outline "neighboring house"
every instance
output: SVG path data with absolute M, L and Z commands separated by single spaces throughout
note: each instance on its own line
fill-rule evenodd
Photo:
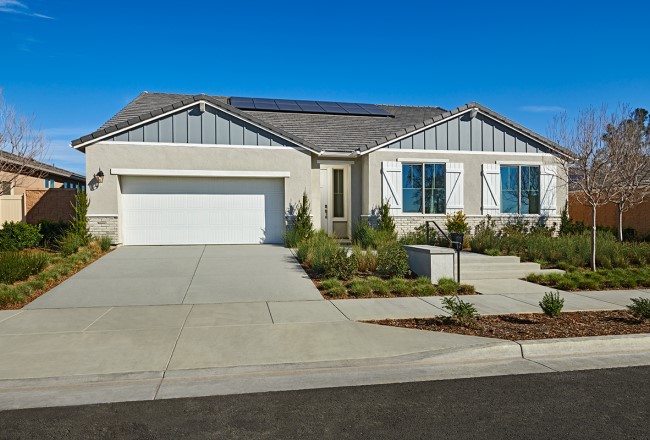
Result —
M 623 213 L 623 228 L 633 228 L 638 238 L 650 237 L 650 219 L 648 215 L 650 212 L 650 198 L 643 202 L 633 206 Z M 580 202 L 579 197 L 580 193 L 577 191 L 570 191 L 569 196 L 568 212 L 572 220 L 577 221 L 581 221 L 587 225 L 591 225 L 592 219 L 591 206 Z M 618 229 L 618 209 L 616 205 L 612 203 L 597 207 L 597 225 Z
M 74 199 L 74 190 L 85 190 L 86 181 L 84 176 L 34 160 L 26 161 L 9 152 L 0 151 L 0 223 L 7 221 L 25 221 L 29 223 L 36 223 L 42 220 L 59 221 L 68 221 L 72 213 L 70 202 Z M 49 191 L 52 189 L 70 189 L 70 191 Z
M 444 214 L 463 210 L 475 225 L 488 214 L 502 222 L 518 217 L 534 220 L 559 221 L 559 212 L 568 199 L 565 188 L 557 184 L 557 159 L 566 157 L 565 149 L 476 102 L 449 111 L 436 107 L 399 106 L 169 94 L 144 92 L 109 120 L 99 130 L 72 142 L 72 146 L 86 153 L 87 176 L 103 175 L 90 181 L 89 225 L 94 235 L 110 234 L 116 242 L 127 244 L 258 243 L 279 243 L 293 208 L 306 190 L 311 202 L 314 225 L 338 237 L 350 237 L 354 222 L 373 217 L 375 207 L 388 200 L 400 234 L 409 231 L 430 219 L 444 220 Z

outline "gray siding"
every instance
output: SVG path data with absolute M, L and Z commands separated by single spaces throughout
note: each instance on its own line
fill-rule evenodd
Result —
M 435 126 L 391 144 L 387 147 L 393 149 L 414 149 L 460 151 L 507 152 L 520 153 L 527 153 L 550 152 L 546 148 L 537 142 L 510 129 L 480 114 L 473 119 L 469 119 L 469 115 L 466 114 L 460 117 L 450 120 L 442 124 Z
M 151 142 L 209 144 L 263 146 L 296 146 L 272 134 L 209 106 L 206 106 L 206 112 L 200 113 L 198 105 L 181 112 L 170 115 L 136 128 L 124 132 L 109 139 L 113 141 L 132 142 Z

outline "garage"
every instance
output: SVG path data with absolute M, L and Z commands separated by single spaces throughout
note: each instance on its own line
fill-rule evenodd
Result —
M 280 178 L 137 176 L 121 175 L 120 179 L 121 193 L 121 221 L 122 241 L 126 245 L 233 244 L 281 243 L 284 226 L 284 179 Z

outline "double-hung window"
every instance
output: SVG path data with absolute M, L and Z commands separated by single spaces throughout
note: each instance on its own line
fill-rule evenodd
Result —
M 404 163 L 402 166 L 402 186 L 403 212 L 408 213 L 435 214 L 441 214 L 445 213 L 445 201 L 446 197 L 445 180 L 445 164 L 424 163 Z
M 500 170 L 501 180 L 501 212 L 512 214 L 540 214 L 540 166 L 528 166 L 502 165 Z

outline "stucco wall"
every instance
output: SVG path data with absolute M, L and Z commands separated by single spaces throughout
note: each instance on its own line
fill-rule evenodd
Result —
M 373 208 L 379 205 L 382 200 L 382 190 L 381 171 L 382 161 L 393 161 L 399 158 L 420 158 L 446 160 L 450 162 L 464 163 L 464 212 L 469 215 L 481 215 L 482 193 L 482 164 L 500 161 L 515 161 L 523 164 L 533 162 L 552 165 L 557 163 L 553 155 L 541 153 L 515 153 L 511 154 L 485 153 L 438 152 L 420 150 L 412 151 L 388 149 L 382 149 L 369 154 L 366 159 L 368 172 L 367 187 L 367 197 L 364 201 L 362 208 L 362 214 L 369 214 Z M 565 205 L 567 198 L 566 186 L 558 179 L 557 196 L 557 208 L 558 214 Z
M 285 179 L 285 208 L 301 199 L 304 190 L 311 194 L 312 164 L 310 153 L 287 147 L 238 148 L 220 147 L 205 147 L 147 145 L 110 142 L 106 143 L 100 142 L 86 148 L 86 175 L 91 176 L 101 169 L 105 175 L 103 183 L 93 188 L 93 180 L 89 182 L 88 193 L 90 202 L 89 215 L 94 216 L 101 215 L 111 217 L 119 214 L 120 189 L 118 176 L 110 174 L 111 168 L 189 170 L 258 171 L 290 171 L 290 177 Z

